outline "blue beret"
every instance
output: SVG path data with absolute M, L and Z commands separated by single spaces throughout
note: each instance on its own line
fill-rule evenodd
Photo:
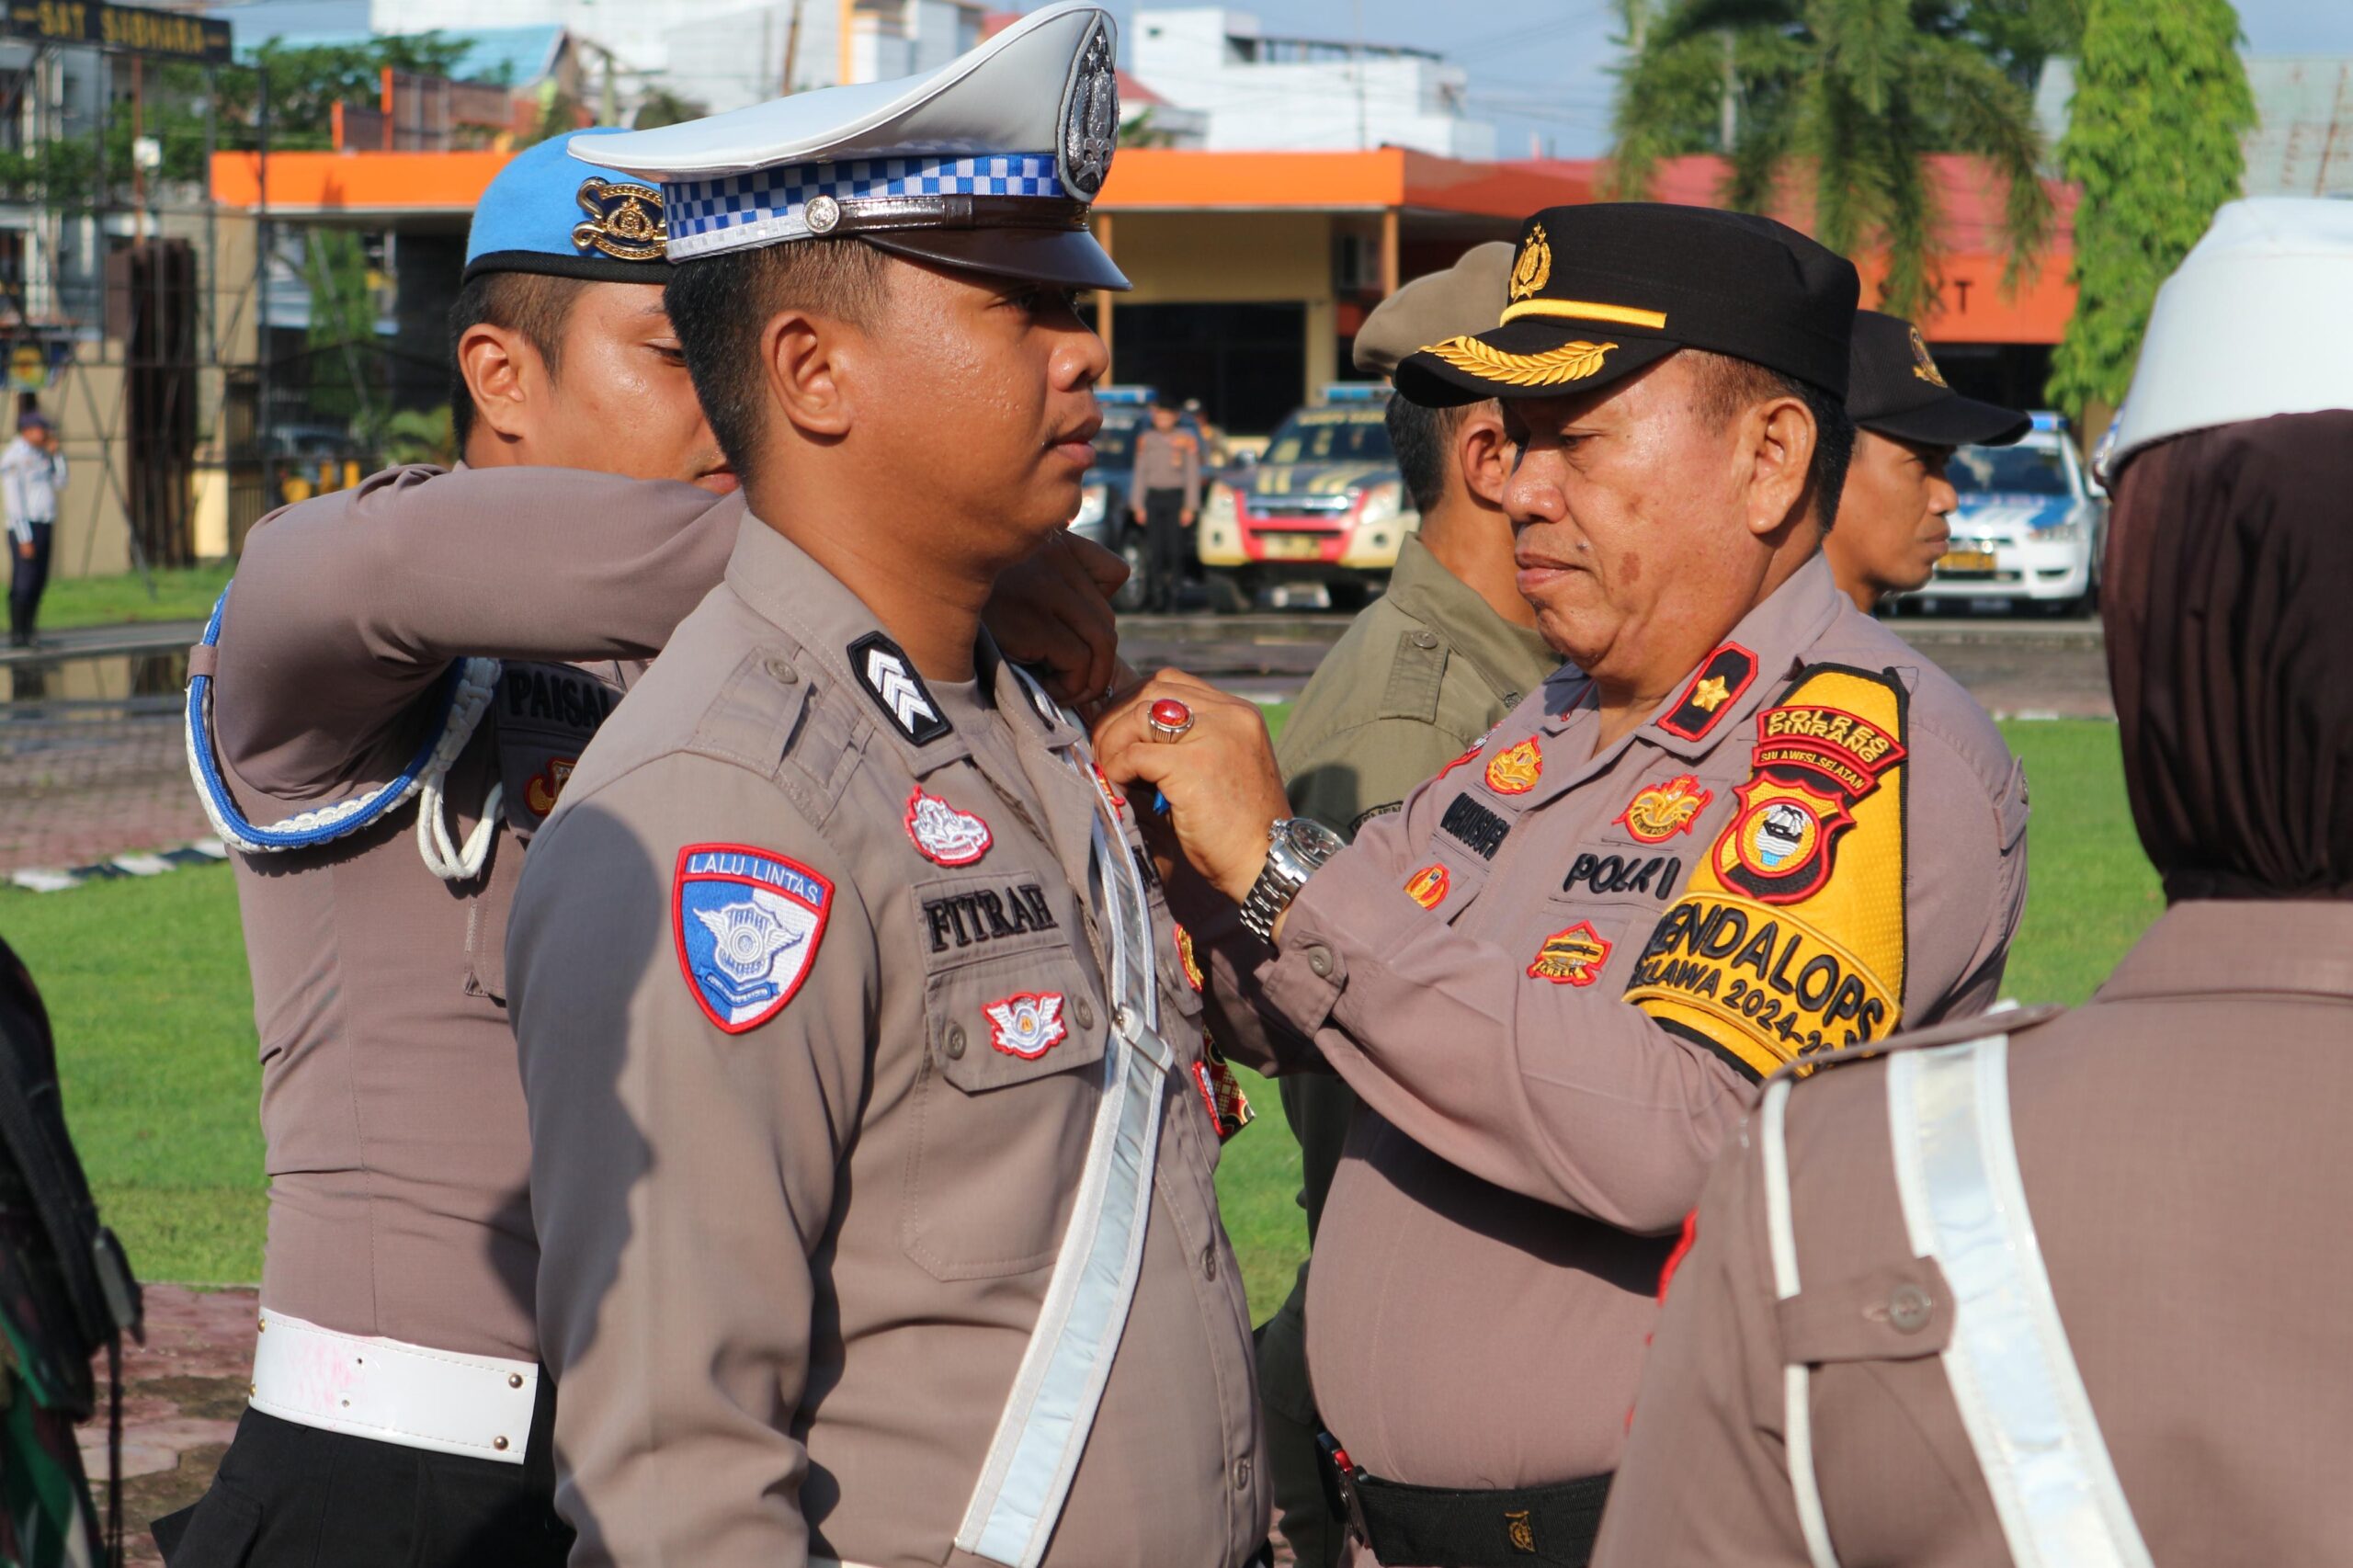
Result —
M 668 276 L 663 202 L 659 189 L 616 169 L 602 167 L 567 153 L 572 144 L 588 138 L 618 133 L 608 127 L 562 134 L 522 151 L 497 174 L 483 195 L 470 227 L 463 281 L 494 271 L 522 271 L 602 281 L 662 283 Z

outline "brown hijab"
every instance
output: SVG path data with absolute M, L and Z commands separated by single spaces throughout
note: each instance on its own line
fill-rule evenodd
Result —
M 2353 898 L 2353 410 L 2275 416 L 2185 435 L 2150 447 L 2129 460 L 2118 485 L 2107 553 L 2107 646 L 2131 808 L 2143 846 L 2162 875 L 2168 899 Z

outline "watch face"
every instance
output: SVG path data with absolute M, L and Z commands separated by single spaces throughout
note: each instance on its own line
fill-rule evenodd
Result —
M 1292 818 L 1286 824 L 1286 836 L 1290 851 L 1312 866 L 1319 866 L 1345 845 L 1337 835 L 1319 822 L 1307 818 Z

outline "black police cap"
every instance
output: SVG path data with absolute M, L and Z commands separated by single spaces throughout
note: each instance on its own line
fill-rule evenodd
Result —
M 1900 317 L 1869 310 L 1858 311 L 1854 325 L 1847 408 L 1858 426 L 1886 436 L 1927 446 L 2008 445 L 2025 437 L 2032 424 L 2027 414 L 1961 396 L 1949 389 L 1918 329 Z
M 1860 286 L 1848 261 L 1784 224 L 1756 215 L 1657 203 L 1607 203 L 1548 209 L 1527 221 L 1520 236 L 1501 321 L 1495 329 L 1431 345 L 1400 362 L 1395 384 L 1411 401 L 1436 407 L 1495 397 L 1544 397 L 1597 390 L 1688 347 L 1763 365 L 1844 397 L 1847 392 L 1850 331 Z

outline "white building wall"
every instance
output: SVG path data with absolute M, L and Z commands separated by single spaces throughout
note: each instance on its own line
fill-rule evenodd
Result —
M 669 32 L 665 38 L 669 88 L 719 114 L 779 97 L 792 7 L 790 0 L 771 0 L 767 4 L 701 19 Z M 839 73 L 838 7 L 829 0 L 804 0 L 793 63 L 793 91 L 804 91 L 835 85 Z
M 1330 151 L 1399 145 L 1442 156 L 1480 161 L 1495 156 L 1494 126 L 1463 118 L 1459 108 L 1468 84 L 1461 68 L 1419 56 L 1368 53 L 1357 59 L 1265 62 L 1246 58 L 1247 42 L 1261 36 L 1257 19 L 1247 13 L 1206 7 L 1139 12 L 1132 29 L 1134 73 L 1154 93 L 1208 118 L 1204 145 L 1212 150 Z

